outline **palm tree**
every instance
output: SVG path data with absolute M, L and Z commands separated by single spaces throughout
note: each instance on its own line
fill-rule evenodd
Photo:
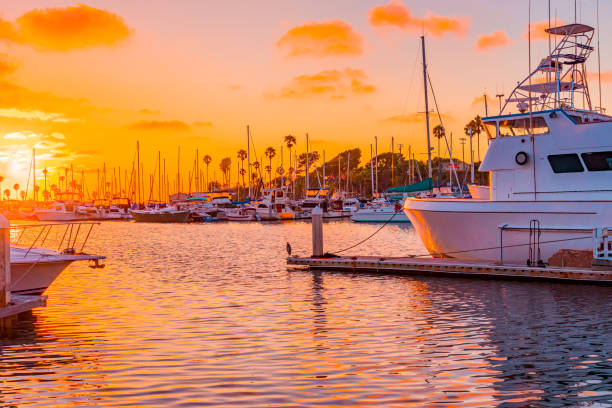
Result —
M 4 196 L 6 196 L 7 201 L 10 197 L 10 193 L 11 193 L 10 189 L 5 189 L 4 192 Z
M 270 165 L 266 165 L 265 168 L 266 173 L 268 173 L 270 182 L 269 188 L 272 188 L 271 182 L 271 178 L 272 168 Z
M 268 147 L 265 151 L 265 156 L 269 159 L 270 165 L 265 167 L 267 168 L 265 169 L 270 168 L 269 175 L 269 187 L 272 188 L 272 182 L 271 178 L 272 174 L 271 170 L 272 168 L 272 158 L 275 157 L 276 153 L 275 149 L 272 147 Z
M 295 136 L 289 134 L 289 135 L 284 136 L 284 141 L 289 151 L 289 176 L 293 183 L 293 169 L 291 165 L 292 161 L 292 147 L 297 144 L 297 140 Z
M 244 176 L 246 173 L 244 170 L 244 161 L 247 157 L 247 153 L 244 149 L 240 149 L 237 154 L 237 158 L 241 161 L 241 167 L 240 172 L 239 172 L 242 177 L 242 185 L 243 189 L 245 187 L 245 183 Z
M 14 189 L 16 193 L 16 197 L 18 200 L 18 191 L 20 187 L 20 185 L 18 184 L 14 184 L 13 189 Z
M 222 159 L 219 166 L 223 174 L 225 184 L 228 188 L 230 183 L 229 174 L 231 167 L 231 159 L 228 157 Z
M 26 195 L 25 191 L 21 190 L 19 193 L 20 196 L 22 200 L 25 200 Z
M 480 136 L 481 134 L 484 130 L 484 128 L 481 117 L 477 115 L 474 120 L 474 124 L 473 133 L 477 135 L 477 142 L 478 160 L 480 163 Z
M 47 187 L 47 175 L 48 171 L 46 167 L 44 170 L 43 168 L 44 180 L 44 186 L 43 197 L 45 197 L 45 193 L 46 191 L 48 196 Z M 47 199 L 44 200 L 47 201 Z
M 203 161 L 206 166 L 206 184 L 207 184 L 206 188 L 210 188 L 209 179 L 209 166 L 212 161 L 212 159 L 210 155 L 206 155 L 203 157 Z
M 441 153 L 440 145 L 441 139 L 445 135 L 445 131 L 442 125 L 437 125 L 433 130 L 433 134 L 438 140 L 438 157 L 441 159 L 442 156 Z

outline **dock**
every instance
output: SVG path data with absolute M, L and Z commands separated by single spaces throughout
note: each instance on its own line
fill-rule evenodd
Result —
M 13 316 L 32 310 L 33 308 L 46 306 L 47 300 L 47 296 L 22 295 L 18 295 L 12 294 L 10 303 L 0 309 L 0 319 L 1 319 Z
M 417 257 L 387 257 L 361 256 L 319 257 L 305 257 L 291 256 L 286 259 L 288 265 L 307 267 L 312 270 L 325 270 L 349 272 L 385 273 L 411 275 L 448 276 L 474 278 L 484 278 L 536 280 L 565 281 L 604 284 L 612 284 L 612 270 L 603 270 L 561 267 L 533 267 L 518 265 L 478 262 L 441 258 Z

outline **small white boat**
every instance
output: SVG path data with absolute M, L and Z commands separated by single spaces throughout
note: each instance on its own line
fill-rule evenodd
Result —
M 226 212 L 226 216 L 229 221 L 241 222 L 250 221 L 257 221 L 256 215 L 257 211 L 254 207 L 245 207 L 243 208 L 239 208 L 231 210 Z
M 47 208 L 39 208 L 34 210 L 33 214 L 36 219 L 40 221 L 69 221 L 84 220 L 88 218 L 88 215 L 80 213 L 77 209 L 78 208 L 77 203 L 71 202 L 57 201 Z
M 386 205 L 382 206 L 375 206 L 367 208 L 361 208 L 354 212 L 351 217 L 351 221 L 356 222 L 363 222 L 382 223 L 386 222 L 393 223 L 410 223 L 409 219 L 402 209 L 401 204 L 400 206 L 390 205 Z

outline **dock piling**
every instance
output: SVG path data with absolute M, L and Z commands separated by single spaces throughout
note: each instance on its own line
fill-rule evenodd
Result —
M 10 222 L 2 215 L 0 215 L 0 308 L 4 308 L 11 302 L 10 293 L 10 281 L 11 277 L 10 264 Z
M 323 251 L 323 210 L 318 206 L 312 210 L 312 252 L 312 256 L 315 257 L 322 256 L 324 252 Z

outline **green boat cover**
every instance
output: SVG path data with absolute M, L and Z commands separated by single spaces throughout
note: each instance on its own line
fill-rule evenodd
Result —
M 407 193 L 423 191 L 430 190 L 433 188 L 433 183 L 431 178 L 427 178 L 419 182 L 408 185 L 400 186 L 393 187 L 388 190 L 388 193 Z

